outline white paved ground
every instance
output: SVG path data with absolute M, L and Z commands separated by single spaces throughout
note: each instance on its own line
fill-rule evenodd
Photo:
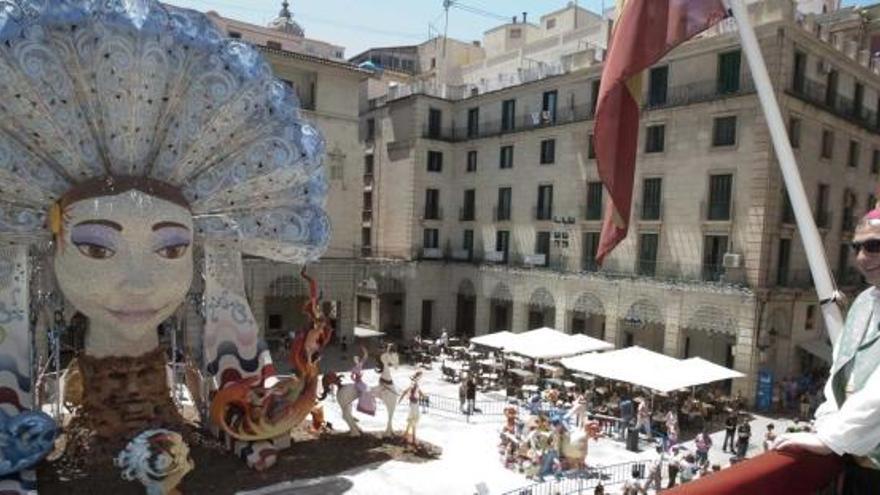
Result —
M 468 495 L 476 493 L 476 484 L 483 482 L 488 488 L 488 493 L 493 495 L 531 484 L 524 476 L 506 469 L 501 464 L 497 451 L 498 435 L 502 419 L 498 417 L 482 417 L 475 415 L 469 424 L 460 415 L 437 413 L 432 411 L 421 417 L 419 437 L 444 448 L 439 460 L 417 464 L 393 461 L 357 468 L 326 479 L 298 480 L 248 493 L 248 495 L 267 494 L 344 494 L 364 495 L 459 494 Z M 637 454 L 625 450 L 622 443 L 601 438 L 597 443 L 591 443 L 588 461 L 589 465 L 609 465 L 643 459 L 650 459 L 657 455 L 649 449 Z M 428 393 L 453 398 L 457 398 L 457 385 L 441 381 L 439 369 L 426 371 L 422 381 L 423 389 Z M 358 414 L 360 426 L 366 431 L 383 431 L 385 419 L 384 409 L 380 407 L 375 418 Z M 334 400 L 328 398 L 324 405 L 327 417 L 337 431 L 346 431 L 347 427 Z M 709 461 L 727 467 L 730 455 L 721 451 L 724 431 L 713 433 L 714 446 Z M 758 417 L 752 424 L 753 437 L 750 456 L 760 452 L 767 419 Z M 414 368 L 402 365 L 393 371 L 395 384 L 400 389 L 407 385 Z M 404 427 L 407 406 L 403 404 L 394 417 L 395 430 L 401 431 Z M 368 384 L 378 383 L 378 377 L 372 370 L 364 375 Z M 777 431 L 783 431 L 787 423 L 776 421 Z M 685 446 L 693 448 L 692 441 Z

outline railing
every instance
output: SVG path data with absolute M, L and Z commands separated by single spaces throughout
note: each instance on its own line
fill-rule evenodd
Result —
M 607 487 L 623 483 L 632 478 L 632 474 L 634 470 L 647 474 L 648 462 L 630 462 L 604 466 L 591 466 L 584 470 L 566 472 L 561 478 L 550 481 L 536 483 L 503 493 L 502 495 L 551 495 L 592 494 L 595 488 L 600 484 Z M 661 472 L 665 472 L 664 466 L 661 466 Z
M 362 211 L 362 223 L 365 224 L 371 223 L 373 219 L 373 215 L 371 210 L 366 210 Z
M 543 221 L 553 220 L 553 215 L 552 208 L 546 207 L 541 207 L 535 206 L 532 211 L 534 220 Z
M 511 208 L 501 208 L 496 205 L 493 209 L 493 219 L 496 221 L 509 221 L 511 218 Z
M 443 220 L 443 210 L 440 206 L 432 208 L 426 208 L 424 213 L 423 220 Z
M 652 203 L 645 203 L 644 204 L 636 203 L 636 211 L 640 211 L 640 221 L 662 221 L 663 217 L 663 208 L 661 202 Z
M 786 453 L 772 451 L 735 464 L 727 469 L 665 491 L 665 495 L 741 495 L 814 494 L 825 493 L 842 469 L 843 461 L 837 456 L 820 456 L 804 452 Z
M 701 202 L 701 218 L 707 221 L 732 221 L 733 203 L 729 198 L 728 200 L 717 200 L 706 202 Z
M 808 79 L 804 79 L 788 88 L 786 93 L 805 102 L 809 103 L 872 132 L 880 132 L 880 124 L 877 113 L 863 108 L 857 108 L 852 100 L 836 94 L 826 98 L 826 85 Z
M 498 136 L 504 134 L 524 131 L 541 128 L 545 128 L 577 122 L 592 120 L 594 116 L 594 110 L 591 105 L 585 104 L 558 108 L 554 118 L 551 112 L 549 116 L 544 112 L 533 112 L 523 115 L 515 116 L 512 122 L 505 123 L 502 119 L 489 121 L 481 120 L 477 129 L 468 129 L 468 127 L 444 126 L 433 128 L 427 125 L 423 126 L 422 138 L 454 142 Z
M 459 221 L 475 221 L 475 209 L 472 205 L 471 207 L 464 207 L 460 208 Z
M 777 278 L 776 281 L 778 286 L 792 288 L 811 288 L 815 286 L 810 270 L 789 270 L 781 280 Z M 833 277 L 839 286 L 855 287 L 863 285 L 862 275 L 854 268 L 849 268 L 842 274 L 832 273 Z
M 665 101 L 661 102 L 647 102 L 642 109 L 646 110 L 650 110 L 695 104 L 754 93 L 755 89 L 753 81 L 749 78 L 745 78 L 735 90 L 720 90 L 717 82 L 715 79 L 696 82 L 688 84 L 675 86 L 668 88 Z

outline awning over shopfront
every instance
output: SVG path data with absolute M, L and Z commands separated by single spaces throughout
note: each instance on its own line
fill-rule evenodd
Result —
M 479 345 L 495 349 L 502 349 L 511 344 L 516 334 L 508 331 L 502 331 L 498 332 L 492 333 L 471 338 L 469 342 Z
M 354 336 L 357 338 L 368 338 L 381 337 L 385 335 L 384 333 L 379 331 L 363 327 L 356 326 L 354 329 Z
M 516 335 L 512 344 L 503 348 L 507 352 L 516 353 L 534 359 L 554 359 L 596 351 L 613 349 L 613 345 L 607 342 L 584 335 L 572 335 L 547 327 L 543 327 Z
M 805 351 L 815 356 L 829 364 L 833 361 L 832 356 L 833 352 L 832 347 L 825 338 L 819 338 L 799 343 L 798 346 Z
M 562 359 L 561 363 L 569 370 L 599 376 L 640 386 L 659 392 L 666 392 L 725 379 L 743 377 L 741 373 L 723 367 L 699 358 L 684 360 L 674 358 L 639 347 L 635 346 L 624 349 L 603 353 L 593 353 Z

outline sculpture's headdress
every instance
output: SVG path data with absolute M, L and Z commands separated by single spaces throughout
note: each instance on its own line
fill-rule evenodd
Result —
M 206 242 L 236 243 L 242 252 L 290 262 L 302 262 L 319 257 L 329 239 L 329 223 L 323 208 L 327 186 L 321 161 L 324 144 L 319 132 L 300 118 L 296 97 L 288 86 L 273 77 L 267 62 L 251 45 L 225 38 L 207 17 L 197 12 L 166 6 L 154 0 L 5 0 L 0 7 L 0 241 L 35 242 L 49 238 L 51 213 L 83 187 L 99 185 L 109 192 L 141 180 L 147 189 L 166 186 L 186 201 L 194 216 L 197 238 Z

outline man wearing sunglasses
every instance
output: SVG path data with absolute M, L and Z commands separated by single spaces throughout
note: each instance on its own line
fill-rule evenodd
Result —
M 824 455 L 834 454 L 845 456 L 846 465 L 842 495 L 848 495 L 880 493 L 880 209 L 874 209 L 862 218 L 855 230 L 852 246 L 858 268 L 871 286 L 860 294 L 851 306 L 846 319 L 844 331 L 834 346 L 834 358 L 829 379 L 824 389 L 825 401 L 816 411 L 815 433 L 799 433 L 780 436 L 773 447 L 783 450 L 805 450 Z

